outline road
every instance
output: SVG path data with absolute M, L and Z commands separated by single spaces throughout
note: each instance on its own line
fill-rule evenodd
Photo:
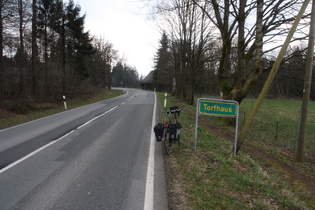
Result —
M 61 113 L 0 131 L 0 209 L 150 209 L 167 209 L 168 205 L 163 162 L 163 153 L 159 143 L 154 142 L 152 131 L 152 126 L 155 122 L 155 93 L 140 90 L 126 89 L 124 95 Z

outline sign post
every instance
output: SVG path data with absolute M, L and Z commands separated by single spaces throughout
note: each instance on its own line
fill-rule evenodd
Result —
M 194 148 L 195 152 L 197 148 L 197 141 L 198 125 L 198 121 L 199 115 L 203 115 L 219 117 L 236 118 L 235 134 L 234 149 L 234 155 L 236 155 L 237 138 L 238 134 L 238 125 L 239 107 L 239 103 L 236 101 L 227 100 L 223 100 L 204 98 L 200 98 L 197 100 L 196 117 L 195 131 Z

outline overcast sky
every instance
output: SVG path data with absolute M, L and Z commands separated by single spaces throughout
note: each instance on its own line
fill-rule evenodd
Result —
M 119 51 L 120 57 L 124 56 L 127 64 L 136 68 L 139 74 L 146 76 L 153 68 L 153 59 L 158 47 L 158 43 L 161 36 L 154 22 L 149 20 L 146 16 L 147 11 L 144 7 L 143 1 L 137 0 L 75 0 L 73 1 L 81 6 L 81 13 L 86 15 L 85 30 L 89 30 L 91 35 L 96 36 L 101 36 L 113 44 L 114 48 Z

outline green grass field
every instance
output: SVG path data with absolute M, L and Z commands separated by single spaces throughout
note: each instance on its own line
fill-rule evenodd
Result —
M 166 165 L 168 176 L 168 183 L 170 190 L 171 208 L 178 209 L 246 209 L 250 208 L 257 209 L 315 209 L 314 192 L 298 179 L 291 176 L 297 174 L 315 184 L 315 161 L 300 163 L 295 161 L 294 153 L 285 147 L 292 148 L 296 133 L 300 102 L 294 101 L 266 100 L 263 105 L 240 152 L 235 158 L 232 154 L 234 128 L 225 126 L 219 118 L 200 116 L 200 125 L 198 129 L 198 137 L 197 152 L 194 152 L 194 141 L 195 107 L 188 106 L 174 98 L 169 97 L 167 107 L 174 105 L 185 106 L 186 110 L 181 114 L 179 121 L 184 127 L 181 133 L 182 139 L 181 146 L 175 145 L 172 154 L 166 157 Z M 241 111 L 240 126 L 243 122 L 245 117 L 249 114 L 253 101 L 248 99 L 241 104 L 240 113 Z M 164 96 L 163 94 L 158 93 L 159 102 L 162 110 Z M 310 116 L 314 116 L 315 105 L 313 102 L 310 106 Z M 309 130 L 307 136 L 311 140 L 315 135 Z M 296 171 L 288 172 L 283 166 L 287 166 Z M 314 120 L 310 119 L 309 128 L 314 127 Z M 310 152 L 312 143 L 309 139 L 307 144 Z M 278 132 L 276 137 L 276 125 L 278 121 Z
M 299 123 L 300 110 L 301 106 L 301 101 L 291 100 L 282 100 L 266 99 L 262 105 L 251 128 L 250 137 L 257 140 L 262 140 L 276 145 L 285 147 L 291 149 L 297 148 L 296 142 Z M 314 130 L 315 126 L 315 102 L 310 102 L 308 110 L 308 117 L 306 134 L 305 138 L 306 152 L 309 156 L 315 153 L 315 134 Z M 240 109 L 241 121 L 240 119 L 241 124 L 244 123 L 244 116 L 248 116 L 251 110 L 252 105 L 256 101 L 251 99 L 246 99 L 241 105 Z

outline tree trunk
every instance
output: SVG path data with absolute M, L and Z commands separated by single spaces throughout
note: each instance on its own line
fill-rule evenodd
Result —
M 255 53 L 255 63 L 254 70 L 250 71 L 250 73 L 245 80 L 244 76 L 243 78 L 238 78 L 238 83 L 236 83 L 240 86 L 236 86 L 233 91 L 234 99 L 235 100 L 239 103 L 243 102 L 242 101 L 248 94 L 253 85 L 257 80 L 262 73 L 264 68 L 262 58 L 263 52 L 263 6 L 264 0 L 257 0 L 257 19 L 256 26 Z M 241 71 L 240 67 L 241 68 L 245 68 L 245 61 L 243 58 L 242 61 L 239 61 L 239 70 Z M 244 53 L 244 51 L 240 50 L 238 52 L 238 58 L 243 57 Z M 239 40 L 239 45 L 241 44 L 242 45 L 237 48 L 245 50 L 243 44 L 241 40 Z M 244 31 L 245 24 L 240 24 L 243 28 L 243 33 Z
M 24 42 L 23 31 L 24 33 L 23 26 L 24 21 L 23 8 L 23 2 L 24 1 L 20 0 L 18 2 L 18 6 L 19 24 L 19 42 L 20 40 L 19 49 L 18 64 L 20 73 L 19 94 L 22 98 L 25 91 L 24 88 L 25 79 L 24 74 L 25 67 L 24 58 Z
M 0 0 L 0 73 L 2 73 L 2 68 L 3 68 L 2 64 L 3 56 L 3 16 L 2 12 L 3 8 L 3 0 Z M 1 75 L 2 77 L 2 74 Z
M 229 68 L 230 64 L 229 65 L 230 59 L 230 55 L 231 43 L 228 37 L 225 37 L 223 40 L 223 44 L 222 51 L 219 68 L 218 75 L 219 91 L 220 89 L 221 98 L 225 100 L 228 99 L 230 99 L 230 95 L 232 88 L 231 84 L 229 84 L 228 77 Z
M 37 24 L 37 5 L 36 7 L 37 1 L 35 0 L 33 0 L 32 5 L 32 45 L 32 57 L 31 76 L 32 83 L 31 88 L 31 93 L 35 95 L 37 91 L 37 85 L 36 76 L 37 66 L 38 52 L 37 41 L 36 36 L 37 38 L 37 32 L 36 28 Z
M 48 95 L 48 30 L 47 32 L 48 25 L 47 12 L 45 9 L 44 20 L 44 57 L 45 61 L 44 68 L 44 93 L 47 98 Z
M 238 18 L 238 37 L 237 56 L 237 78 L 236 83 L 232 92 L 233 92 L 233 97 L 234 101 L 237 97 L 235 97 L 235 93 L 236 93 L 241 90 L 243 84 L 242 82 L 244 79 L 244 72 L 246 67 L 245 64 L 245 47 L 246 49 L 245 42 L 245 12 L 246 0 L 241 0 L 243 1 L 239 1 L 239 14 L 237 20 Z
M 62 95 L 65 95 L 66 97 L 66 45 L 65 28 L 65 14 L 63 14 L 61 28 L 61 34 L 60 32 L 61 40 L 61 58 L 62 62 L 61 64 L 61 68 L 62 74 L 61 72 L 62 78 L 61 84 L 62 90 Z
M 231 97 L 231 92 L 233 88 L 231 84 L 229 84 L 228 77 L 229 72 L 230 68 L 230 61 L 231 43 L 229 31 L 229 24 L 230 4 L 229 0 L 224 0 L 224 8 L 223 19 L 222 19 L 220 14 L 221 10 L 216 0 L 211 0 L 216 18 L 218 27 L 219 28 L 222 39 L 222 51 L 218 73 L 218 78 L 219 88 L 222 100 L 223 99 L 230 99 Z
M 4 95 L 4 74 L 3 51 L 3 16 L 2 12 L 3 8 L 3 0 L 0 0 L 0 103 Z

